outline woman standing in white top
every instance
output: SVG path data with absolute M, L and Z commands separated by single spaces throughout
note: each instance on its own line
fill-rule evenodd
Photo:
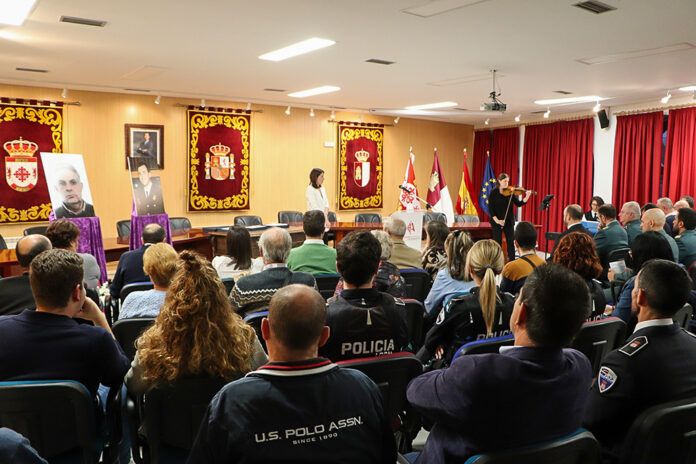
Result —
M 306 190 L 307 211 L 319 210 L 324 212 L 327 228 L 329 224 L 328 216 L 329 208 L 329 202 L 323 185 L 324 177 L 324 170 L 317 168 L 313 168 L 310 173 L 310 183 Z

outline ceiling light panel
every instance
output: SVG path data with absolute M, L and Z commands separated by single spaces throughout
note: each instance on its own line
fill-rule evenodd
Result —
M 340 87 L 328 85 L 318 87 L 301 91 L 289 93 L 287 96 L 295 98 L 304 98 L 317 95 L 339 91 Z
M 626 60 L 683 51 L 696 48 L 695 44 L 684 42 L 661 47 L 623 52 L 612 54 L 579 59 L 575 61 L 588 65 L 592 65 L 618 62 Z
M 679 90 L 682 91 L 687 92 L 696 91 L 696 85 L 689 85 L 691 86 L 680 87 Z
M 436 1 L 431 1 L 422 5 L 412 7 L 402 10 L 403 13 L 409 14 L 424 18 L 428 18 L 437 15 L 484 2 L 489 0 L 434 0 Z
M 484 73 L 466 76 L 438 81 L 430 82 L 426 84 L 428 85 L 442 87 L 459 85 L 469 83 L 483 81 L 490 81 L 492 73 L 488 72 Z M 506 77 L 504 75 L 496 72 L 496 78 Z
M 535 100 L 534 103 L 538 105 L 548 106 L 549 105 L 569 105 L 583 103 L 588 103 L 590 102 L 595 103 L 606 100 L 607 98 L 596 96 L 580 96 L 578 97 L 569 97 L 565 98 L 551 99 Z
M 7 0 L 1 2 L 0 11 L 0 24 L 4 25 L 21 26 L 31 13 L 35 5 L 35 0 Z
M 409 106 L 405 107 L 406 110 L 415 111 L 437 109 L 457 107 L 458 103 L 450 101 L 446 101 L 444 102 L 439 102 L 426 104 Z
M 336 42 L 328 39 L 316 38 L 311 38 L 285 47 L 259 56 L 259 59 L 263 60 L 276 62 L 291 58 L 300 55 L 308 53 L 334 45 Z

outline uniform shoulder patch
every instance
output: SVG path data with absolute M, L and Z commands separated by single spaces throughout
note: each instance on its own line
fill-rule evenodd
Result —
M 604 393 L 612 388 L 617 381 L 618 377 L 614 371 L 608 367 L 605 366 L 601 366 L 597 379 L 598 387 L 600 393 Z
M 404 308 L 406 304 L 405 303 L 402 299 L 394 297 L 394 303 L 399 306 L 404 306 Z
M 641 350 L 648 345 L 648 338 L 645 336 L 639 336 L 630 341 L 620 348 L 618 351 L 628 356 L 633 356 Z

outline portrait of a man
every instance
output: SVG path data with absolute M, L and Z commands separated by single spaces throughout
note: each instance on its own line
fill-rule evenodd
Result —
M 93 217 L 95 213 L 89 188 L 87 184 L 86 173 L 83 160 L 81 155 L 53 154 L 42 153 L 42 161 L 49 189 L 51 200 L 56 218 Z
M 163 140 L 163 136 L 164 126 L 160 125 L 136 124 L 125 124 L 126 148 L 126 157 L 131 158 L 131 162 L 130 166 L 131 172 L 135 171 L 137 164 L 146 163 L 149 170 L 164 169 Z
M 139 216 L 156 214 L 160 214 L 165 212 L 161 186 L 159 177 L 151 176 L 150 170 L 147 163 L 142 162 L 137 165 L 138 176 L 132 178 L 133 195 L 136 207 L 136 211 Z

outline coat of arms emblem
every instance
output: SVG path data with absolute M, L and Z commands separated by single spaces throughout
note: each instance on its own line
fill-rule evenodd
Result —
M 366 187 L 369 183 L 370 179 L 370 163 L 368 160 L 370 156 L 369 151 L 361 150 L 355 153 L 355 159 L 358 161 L 354 161 L 354 180 L 357 185 L 362 188 Z
M 230 147 L 217 143 L 219 144 L 209 147 L 209 153 L 206 153 L 205 172 L 205 179 L 224 180 L 228 179 L 235 180 L 235 169 L 234 154 L 230 154 Z
M 32 155 L 38 150 L 38 145 L 30 141 L 20 139 L 6 142 L 3 146 L 8 155 L 5 159 L 5 174 L 8 185 L 14 190 L 20 192 L 26 192 L 34 188 L 38 181 L 38 159 Z

